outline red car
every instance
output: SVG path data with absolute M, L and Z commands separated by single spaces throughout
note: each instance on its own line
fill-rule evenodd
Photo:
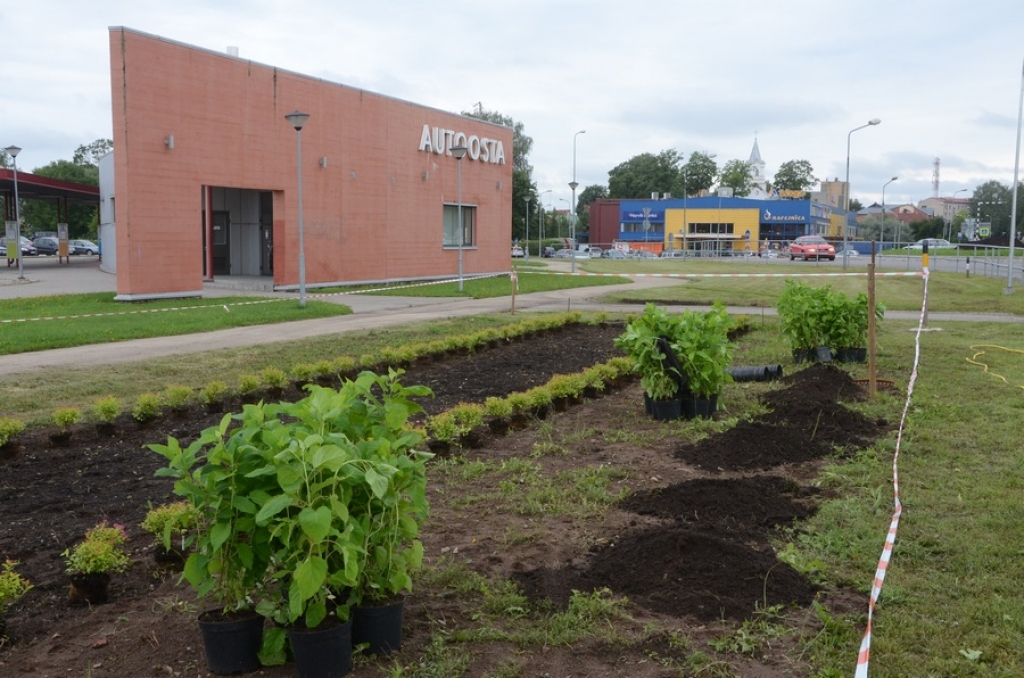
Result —
M 812 258 L 817 260 L 821 258 L 827 258 L 831 261 L 835 261 L 836 255 L 834 246 L 820 236 L 814 235 L 800 236 L 789 245 L 789 252 L 791 261 L 800 256 L 806 261 Z

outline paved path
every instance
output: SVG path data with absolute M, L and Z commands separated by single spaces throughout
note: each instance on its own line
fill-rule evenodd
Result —
M 152 358 L 191 354 L 239 347 L 300 340 L 310 337 L 357 330 L 377 329 L 414 322 L 482 314 L 508 313 L 511 309 L 510 297 L 482 299 L 370 296 L 353 294 L 328 296 L 328 300 L 349 305 L 353 311 L 351 315 L 278 324 L 220 330 L 206 333 L 142 339 L 37 352 L 0 356 L 0 376 L 39 370 L 41 366 L 56 367 L 128 363 Z M 95 258 L 73 257 L 70 265 L 56 266 L 56 258 L 45 258 L 26 267 L 24 281 L 12 282 L 10 270 L 0 274 L 0 299 L 16 296 L 33 296 L 88 291 L 115 291 L 114 276 L 100 271 Z M 579 311 L 638 312 L 638 305 L 608 304 L 601 299 L 609 292 L 609 287 L 589 287 L 516 296 L 516 311 L 551 312 Z M 957 320 L 1024 323 L 1024 317 L 1001 314 L 975 314 L 930 313 L 930 325 Z M 295 293 L 248 292 L 213 283 L 203 290 L 209 296 L 246 295 L 295 297 Z M 638 278 L 631 289 L 646 289 L 679 284 L 677 279 Z M 729 307 L 731 313 L 759 316 L 776 314 L 773 307 Z M 885 314 L 888 319 L 916 320 L 919 313 L 890 311 Z M 569 262 L 556 262 L 550 268 L 569 270 Z M 679 306 L 678 309 L 703 307 Z

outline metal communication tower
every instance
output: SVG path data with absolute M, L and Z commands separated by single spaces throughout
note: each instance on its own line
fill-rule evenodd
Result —
M 933 163 L 933 197 L 939 197 L 940 185 L 940 167 L 941 161 L 939 157 L 935 157 Z

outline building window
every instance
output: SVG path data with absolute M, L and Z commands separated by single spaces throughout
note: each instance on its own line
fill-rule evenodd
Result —
M 689 235 L 709 235 L 734 234 L 734 223 L 691 223 L 688 227 Z
M 444 224 L 443 247 L 458 247 L 460 243 L 458 235 L 459 213 L 459 205 L 445 205 L 444 206 Z M 475 246 L 475 217 L 476 207 L 463 204 L 462 209 L 462 220 L 464 237 L 461 244 L 465 247 Z

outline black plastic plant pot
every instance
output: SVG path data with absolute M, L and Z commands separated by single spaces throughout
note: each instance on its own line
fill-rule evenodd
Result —
M 251 672 L 261 668 L 257 655 L 261 646 L 264 621 L 262 617 L 254 613 L 223 616 L 218 609 L 202 613 L 198 618 L 208 666 L 215 675 L 228 675 Z
M 352 631 L 352 643 L 354 648 L 366 643 L 365 654 L 387 655 L 399 650 L 401 646 L 403 616 L 405 598 L 393 602 L 377 605 L 361 605 L 353 608 Z
M 299 678 L 340 678 L 348 674 L 352 668 L 352 624 L 351 620 L 344 623 L 318 627 L 310 630 L 294 628 L 288 629 L 288 636 L 295 658 Z
M 680 399 L 676 398 L 660 400 L 650 399 L 650 406 L 651 408 L 650 413 L 653 418 L 658 421 L 671 421 L 679 419 L 682 412 Z

